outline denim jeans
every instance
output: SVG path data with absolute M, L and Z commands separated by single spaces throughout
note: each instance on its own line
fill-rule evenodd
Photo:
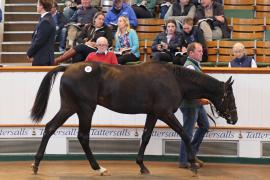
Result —
M 56 41 L 59 41 L 59 47 L 63 49 L 65 49 L 66 45 L 67 28 L 63 27 L 65 28 L 60 29 L 56 31 Z
M 199 106 L 194 108 L 194 107 L 189 108 L 189 107 L 180 108 L 181 111 L 183 115 L 183 126 L 185 130 L 185 131 L 192 140 L 191 141 L 191 146 L 193 154 L 195 155 L 198 153 L 200 145 L 201 144 L 205 134 L 206 134 L 209 128 L 209 124 L 206 112 L 203 106 L 201 105 Z M 186 147 L 182 140 L 180 147 L 180 154 L 179 152 L 180 157 L 179 162 L 180 160 L 180 164 L 187 164 L 187 158 Z M 195 133 L 193 139 L 192 138 L 193 133 L 195 124 L 197 121 L 198 128 Z

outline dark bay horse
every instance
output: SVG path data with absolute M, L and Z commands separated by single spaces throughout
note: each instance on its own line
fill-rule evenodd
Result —
M 31 113 L 31 117 L 35 123 L 40 122 L 45 113 L 52 85 L 58 72 L 64 72 L 61 78 L 60 85 L 61 106 L 60 109 L 51 121 L 46 124 L 45 131 L 33 165 L 33 172 L 37 174 L 39 164 L 42 159 L 49 139 L 60 126 L 71 116 L 76 112 L 79 118 L 79 129 L 78 138 L 81 145 L 92 168 L 102 174 L 108 171 L 99 165 L 95 159 L 89 146 L 89 132 L 91 127 L 92 117 L 97 105 L 103 106 L 111 110 L 121 113 L 134 114 L 143 113 L 147 115 L 141 144 L 136 161 L 140 168 L 140 173 L 145 174 L 150 173 L 143 162 L 145 149 L 150 139 L 154 127 L 158 119 L 164 122 L 171 128 L 178 133 L 187 147 L 188 159 L 192 165 L 192 169 L 196 174 L 196 170 L 194 155 L 191 150 L 190 139 L 177 119 L 174 114 L 179 107 L 183 98 L 192 99 L 207 98 L 214 104 L 220 116 L 224 117 L 229 124 L 235 124 L 238 120 L 231 79 L 224 83 L 210 76 L 187 69 L 176 65 L 159 63 L 159 62 L 144 63 L 137 65 L 127 66 L 101 64 L 96 62 L 83 62 L 67 66 L 59 66 L 47 73 L 40 85 Z

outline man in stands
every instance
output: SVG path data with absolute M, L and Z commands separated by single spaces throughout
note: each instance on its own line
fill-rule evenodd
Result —
M 223 5 L 219 3 L 214 0 L 201 0 L 201 4 L 197 7 L 195 16 L 195 20 L 198 24 L 198 25 L 202 30 L 204 32 L 204 36 L 207 41 L 212 41 L 213 39 L 215 40 L 223 38 L 228 38 L 230 35 L 226 20 L 224 14 L 224 10 Z
M 71 48 L 72 47 L 75 45 L 75 41 L 78 34 L 81 30 L 82 27 L 86 24 L 91 23 L 95 14 L 98 10 L 95 8 L 91 6 L 91 0 L 81 0 L 81 5 L 76 11 L 70 19 L 70 23 L 68 27 L 68 32 L 67 36 L 68 44 Z
M 59 11 L 58 10 L 58 6 L 57 2 L 53 2 L 53 5 L 51 11 L 52 16 L 56 25 L 56 40 L 60 42 L 59 46 L 59 50 L 62 54 L 64 52 L 66 43 L 66 34 L 67 30 L 64 26 L 66 23 L 66 19 L 63 13 Z
M 0 22 L 2 22 L 2 11 L 0 7 Z
M 118 64 L 117 58 L 114 52 L 108 52 L 108 45 L 109 47 L 108 40 L 104 37 L 99 37 L 96 42 L 96 45 L 98 49 L 96 52 L 93 52 L 88 55 L 86 59 L 86 61 L 94 61 L 101 62 L 109 64 Z
M 105 24 L 109 26 L 115 33 L 117 28 L 118 18 L 121 16 L 125 16 L 129 19 L 130 25 L 130 26 L 134 28 L 137 27 L 138 24 L 136 15 L 133 9 L 127 4 L 122 0 L 114 0 L 113 6 L 111 10 L 109 11 L 108 12 L 105 18 Z

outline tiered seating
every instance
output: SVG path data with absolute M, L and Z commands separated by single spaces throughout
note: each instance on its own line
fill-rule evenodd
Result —
M 152 52 L 151 46 L 153 41 L 160 32 L 164 31 L 164 20 L 162 19 L 156 19 L 152 18 L 154 19 L 138 19 L 138 26 L 136 29 L 140 43 L 140 47 L 141 59 L 142 60 L 146 61 L 150 56 Z
M 224 0 L 224 10 L 226 17 L 230 17 L 247 18 L 253 18 L 254 16 L 254 0 Z
M 232 30 L 231 33 L 231 39 L 238 40 L 247 40 L 247 39 L 251 40 L 255 40 L 255 39 L 259 40 L 263 40 L 264 38 L 265 24 L 264 19 L 246 19 L 236 18 L 232 18 L 231 21 Z
M 208 62 L 212 62 L 214 65 L 217 61 L 217 57 L 218 51 L 217 53 L 218 47 L 218 42 L 220 41 L 209 41 L 207 42 L 208 52 Z
M 227 66 L 229 61 L 230 61 L 234 58 L 232 50 L 233 45 L 239 41 L 222 40 L 219 40 L 215 41 L 211 41 L 207 42 L 208 48 L 208 56 L 209 54 L 208 62 L 212 62 L 212 65 L 217 66 Z M 241 41 L 241 43 L 245 46 L 247 55 L 252 57 L 255 55 L 255 51 L 254 48 L 256 44 L 254 43 L 257 41 Z M 205 64 L 204 62 L 203 65 Z
M 256 44 L 256 61 L 259 67 L 260 66 L 270 66 L 270 42 L 268 41 L 257 41 Z
M 258 18 L 262 18 L 266 17 L 270 18 L 270 0 L 256 0 L 256 8 L 255 6 L 256 12 L 256 17 Z
M 224 9 L 227 10 L 225 9 L 229 9 L 233 10 L 231 9 L 244 10 L 254 10 L 254 0 L 224 0 Z
M 237 42 L 233 41 L 222 41 L 222 40 L 218 42 L 218 52 L 217 65 L 220 66 L 227 66 L 229 61 L 231 61 L 234 57 L 232 49 L 233 45 Z M 247 55 L 253 57 L 255 53 L 254 54 L 255 41 L 241 41 L 241 43 L 245 46 L 246 52 Z

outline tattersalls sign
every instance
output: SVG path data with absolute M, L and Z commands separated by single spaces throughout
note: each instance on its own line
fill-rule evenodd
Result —
M 212 129 L 205 135 L 205 139 L 226 140 L 237 140 L 241 139 L 254 140 L 264 140 L 262 141 L 269 140 L 270 142 L 270 131 L 250 130 L 241 130 L 243 131 L 235 130 L 216 129 L 212 130 Z M 100 128 L 92 128 L 90 131 L 90 136 L 96 138 L 100 137 L 101 138 L 128 138 L 141 137 L 143 130 L 142 128 L 104 128 L 98 127 Z M 4 127 L 0 129 L 0 138 L 11 138 L 34 137 L 42 137 L 44 133 L 45 127 L 38 127 L 33 129 L 32 127 Z M 152 138 L 171 139 L 178 139 L 180 138 L 177 133 L 172 130 L 168 128 L 155 128 L 152 133 Z M 61 127 L 55 132 L 53 136 L 61 138 L 70 137 L 77 137 L 78 133 L 78 127 Z

